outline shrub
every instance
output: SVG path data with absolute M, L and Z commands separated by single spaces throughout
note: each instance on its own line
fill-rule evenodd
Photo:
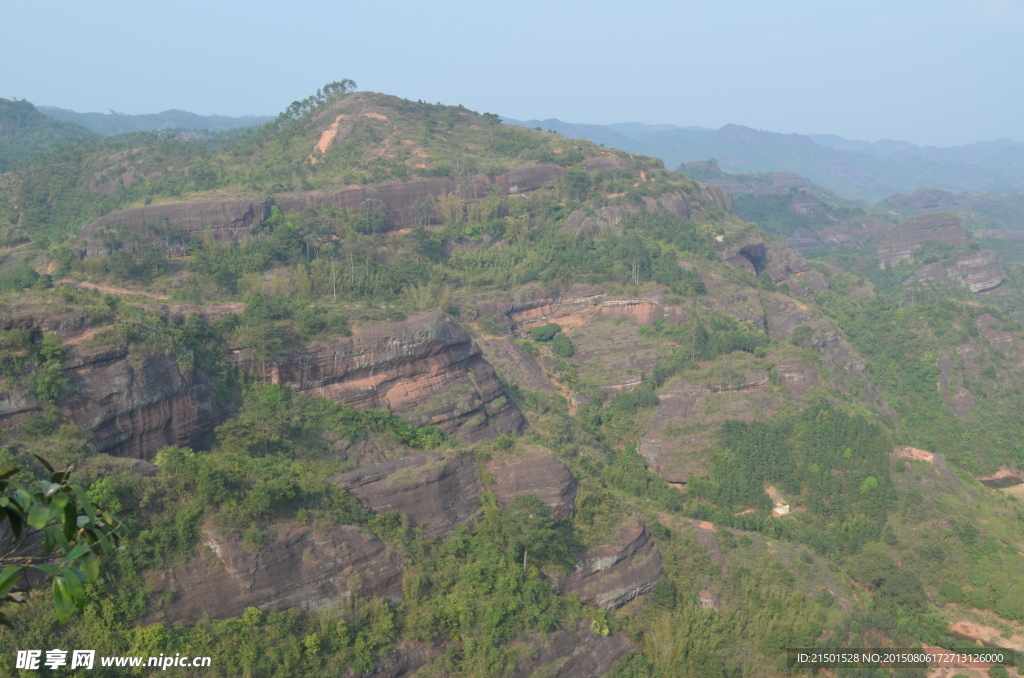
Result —
M 573 356 L 574 352 L 574 347 L 570 339 L 563 333 L 559 332 L 554 337 L 552 341 L 552 349 L 555 355 L 567 358 Z
M 540 327 L 533 328 L 530 333 L 531 339 L 538 342 L 547 342 L 552 341 L 556 334 L 558 334 L 561 330 L 561 326 L 555 323 L 550 323 Z

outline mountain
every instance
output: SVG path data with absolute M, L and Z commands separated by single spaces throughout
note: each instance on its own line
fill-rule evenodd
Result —
M 52 120 L 27 101 L 0 99 L 0 172 L 5 171 L 15 162 L 47 149 L 68 139 L 79 139 L 93 135 L 89 130 L 73 122 L 60 122 Z
M 833 135 L 780 134 L 729 124 L 717 130 L 663 126 L 581 125 L 552 120 L 523 122 L 524 126 L 540 126 L 573 138 L 586 138 L 599 143 L 661 158 L 670 167 L 713 159 L 726 171 L 732 173 L 788 172 L 801 175 L 847 199 L 873 203 L 898 193 L 910 194 L 919 189 L 928 188 L 957 192 L 984 192 L 1007 193 L 1021 190 L 1024 186 L 1024 144 L 1004 139 L 951 148 L 920 147 L 903 141 L 864 142 L 847 140 Z
M 209 675 L 650 675 L 775 677 L 785 671 L 787 647 L 1015 645 L 1024 637 L 1020 422 L 1024 355 L 1021 264 L 973 236 L 956 213 L 925 210 L 950 198 L 867 207 L 793 173 L 731 174 L 707 161 L 670 173 L 659 159 L 500 122 L 491 114 L 358 91 L 335 82 L 264 125 L 227 136 L 136 133 L 60 146 L 0 176 L 0 214 L 33 241 L 0 251 L 0 464 L 44 493 L 52 479 L 28 452 L 73 469 L 89 498 L 123 520 L 123 550 L 107 559 L 67 627 L 55 623 L 51 591 L 29 591 L 0 642 L 9 665 L 18 647 L 95 647 L 112 654 L 210 655 Z M 64 515 L 50 534 L 59 552 Z
M 154 114 L 125 114 L 113 112 L 105 113 L 83 113 L 52 106 L 38 106 L 38 110 L 53 120 L 75 123 L 102 135 L 112 135 L 127 132 L 157 131 L 170 129 L 224 131 L 261 125 L 271 120 L 274 116 L 259 116 L 253 115 L 236 117 L 216 115 L 201 115 L 175 109 L 169 110 Z

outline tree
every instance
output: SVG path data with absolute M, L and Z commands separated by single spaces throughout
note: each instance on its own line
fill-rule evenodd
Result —
M 70 482 L 71 468 L 58 472 L 44 459 L 32 454 L 49 473 L 49 479 L 23 484 L 11 479 L 21 471 L 15 466 L 0 467 L 0 581 L 0 604 L 24 601 L 23 596 L 14 589 L 38 585 L 28 575 L 33 572 L 52 586 L 55 611 L 60 622 L 67 623 L 73 606 L 83 610 L 85 602 L 84 584 L 96 581 L 99 575 L 99 560 L 112 554 L 120 543 L 121 523 L 97 507 L 81 487 Z M 0 624 L 11 626 L 9 618 L 0 611 Z

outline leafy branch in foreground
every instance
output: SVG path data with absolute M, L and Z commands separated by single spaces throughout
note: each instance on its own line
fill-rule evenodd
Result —
M 0 467 L 0 597 L 0 605 L 10 602 L 23 602 L 24 598 L 15 588 L 24 589 L 52 582 L 55 612 L 61 623 L 68 623 L 73 605 L 82 611 L 85 604 L 84 584 L 95 582 L 99 575 L 99 559 L 113 554 L 120 542 L 121 523 L 106 512 L 96 507 L 82 488 L 70 482 L 71 468 L 57 472 L 45 459 L 32 454 L 50 474 L 49 479 L 26 484 L 10 480 L 21 470 L 13 466 Z M 0 611 L 0 624 L 11 626 L 11 620 Z

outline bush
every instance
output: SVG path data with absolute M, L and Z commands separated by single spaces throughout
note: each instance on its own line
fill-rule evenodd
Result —
M 552 349 L 555 355 L 567 358 L 574 355 L 574 347 L 570 339 L 564 334 L 564 333 L 558 332 L 552 341 Z
M 947 583 L 941 588 L 940 593 L 941 598 L 947 602 L 958 603 L 962 601 L 964 596 L 962 588 L 958 585 L 951 583 Z
M 561 326 L 555 323 L 550 323 L 540 327 L 533 328 L 530 333 L 531 339 L 538 342 L 548 342 L 552 341 L 556 334 L 560 333 L 561 329 Z

